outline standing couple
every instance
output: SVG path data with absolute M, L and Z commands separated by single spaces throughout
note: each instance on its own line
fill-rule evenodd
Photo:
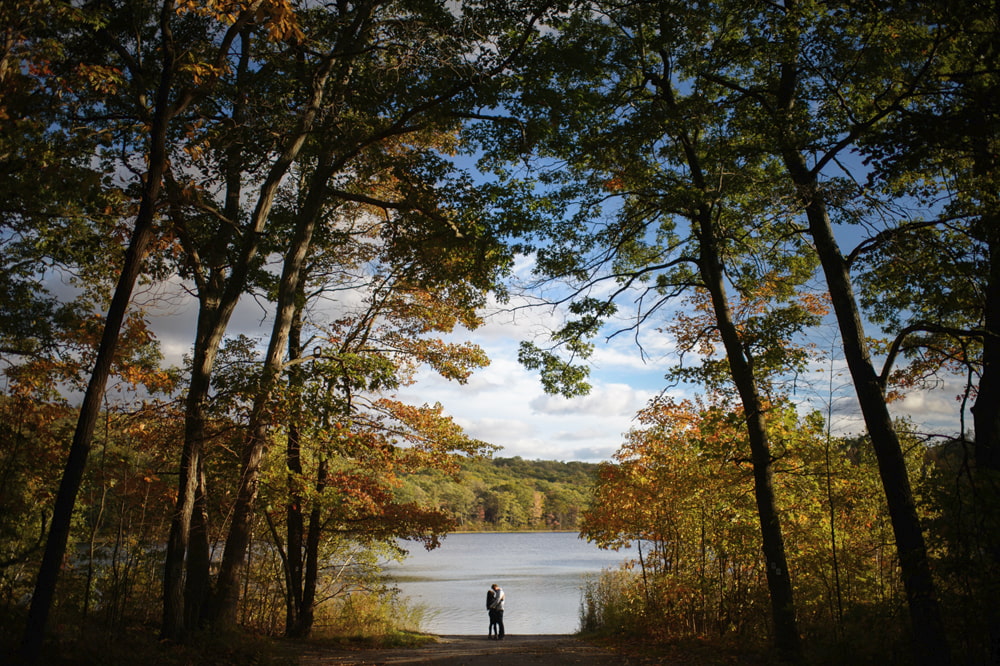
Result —
M 505 595 L 501 587 L 497 584 L 493 584 L 488 591 L 486 603 L 489 615 L 489 632 L 488 637 L 491 639 L 503 640 L 505 634 L 503 620 Z

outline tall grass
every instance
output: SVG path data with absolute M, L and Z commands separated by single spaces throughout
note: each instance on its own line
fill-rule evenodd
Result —
M 580 614 L 580 625 L 582 633 L 591 635 L 646 636 L 651 629 L 648 610 L 644 601 L 639 578 L 633 572 L 621 569 L 603 571 L 599 578 L 586 581 L 583 591 Z
M 732 607 L 727 607 L 727 621 L 692 622 L 685 605 L 674 599 L 668 576 L 647 573 L 648 588 L 644 586 L 644 577 L 633 569 L 604 570 L 599 578 L 587 581 L 584 587 L 580 611 L 581 634 L 644 646 L 713 645 L 719 654 L 754 655 L 765 660 L 770 647 L 770 626 L 766 614 L 761 613 L 759 604 L 745 606 L 742 612 L 748 617 L 732 617 Z M 800 618 L 800 628 L 805 635 L 809 662 L 812 666 L 832 666 L 847 663 L 858 665 L 886 666 L 907 664 L 910 660 L 906 630 L 906 612 L 897 600 L 875 605 L 852 605 L 838 626 L 810 617 Z M 704 608 L 710 605 L 691 598 L 690 602 Z

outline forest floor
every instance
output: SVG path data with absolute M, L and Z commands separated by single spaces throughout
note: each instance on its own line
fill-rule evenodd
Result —
M 443 666 L 600 666 L 623 665 L 634 666 L 658 664 L 666 666 L 690 665 L 694 666 L 762 663 L 752 659 L 745 660 L 730 654 L 723 654 L 716 650 L 693 647 L 658 650 L 653 654 L 633 646 L 611 646 L 590 642 L 570 635 L 509 635 L 502 641 L 490 640 L 483 636 L 438 636 L 436 642 L 418 647 L 351 649 L 307 643 L 297 644 L 298 666 L 344 665 L 371 666 L 406 664 L 433 664 Z

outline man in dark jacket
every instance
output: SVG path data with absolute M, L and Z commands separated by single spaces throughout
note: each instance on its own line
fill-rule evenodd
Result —
M 486 607 L 488 611 L 489 619 L 488 639 L 493 639 L 497 630 L 495 611 L 493 608 L 493 604 L 496 596 L 494 589 L 495 585 L 488 589 L 486 600 Z

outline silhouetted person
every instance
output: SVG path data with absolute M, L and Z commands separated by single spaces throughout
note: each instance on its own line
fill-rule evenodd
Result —
M 488 589 L 486 600 L 486 607 L 488 611 L 489 621 L 488 639 L 494 639 L 498 633 L 496 618 L 496 612 L 493 606 L 496 598 L 495 585 Z
M 505 633 L 503 620 L 505 596 L 501 587 L 497 584 L 493 584 L 488 595 L 488 606 L 490 614 L 490 626 L 491 632 L 495 625 L 497 631 L 496 640 L 503 640 Z M 490 602 L 489 593 L 493 594 L 492 602 Z

